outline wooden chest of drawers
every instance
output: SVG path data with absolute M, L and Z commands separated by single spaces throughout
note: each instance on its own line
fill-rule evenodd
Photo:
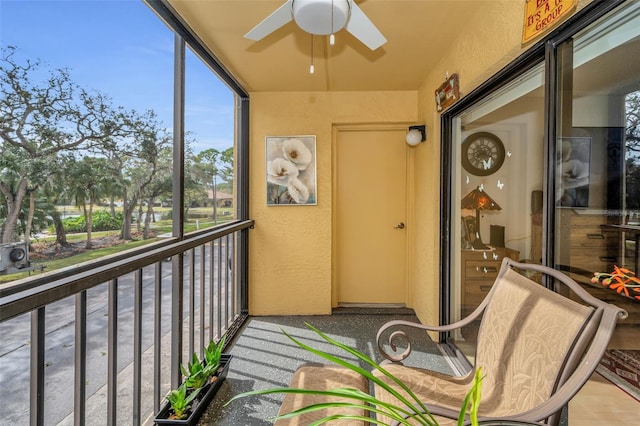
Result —
M 504 257 L 508 257 L 515 260 L 519 260 L 519 251 L 507 248 L 494 248 L 496 249 L 486 251 L 470 250 L 461 250 L 461 265 L 462 269 L 461 274 L 462 294 L 461 301 L 463 314 L 465 315 L 469 313 L 479 305 L 488 293 L 494 282 Z
M 613 265 L 618 263 L 619 237 L 617 233 L 605 230 L 601 225 L 609 224 L 612 219 L 600 214 L 591 214 L 569 210 L 564 210 L 561 214 L 561 238 L 558 243 L 559 255 L 559 264 L 568 266 L 569 275 L 578 282 L 589 283 L 594 272 L 607 272 L 611 270 Z

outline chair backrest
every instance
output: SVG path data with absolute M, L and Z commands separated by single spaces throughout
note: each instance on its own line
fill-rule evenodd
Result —
M 624 311 L 592 297 L 571 279 L 555 270 L 539 265 L 522 264 L 506 258 L 486 302 L 485 311 L 480 325 L 475 363 L 482 367 L 485 374 L 481 407 L 484 415 L 500 417 L 526 412 L 547 404 L 554 394 L 577 372 L 586 377 L 571 380 L 571 384 L 575 389 L 563 392 L 567 402 L 590 377 L 604 351 L 615 326 L 615 318 L 612 325 L 603 323 L 604 312 L 609 311 L 607 318 L 623 316 Z M 532 270 L 550 275 L 570 287 L 585 303 L 578 303 L 535 282 L 515 271 L 514 267 L 523 270 Z M 593 366 L 591 371 L 587 368 L 577 369 L 588 348 Z M 564 403 L 556 401 L 557 406 L 561 408 Z

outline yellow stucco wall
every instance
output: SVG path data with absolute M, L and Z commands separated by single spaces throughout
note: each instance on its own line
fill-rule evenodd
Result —
M 433 92 L 444 80 L 446 74 L 459 73 L 461 96 L 467 94 L 526 50 L 521 44 L 524 0 L 491 1 L 470 23 L 460 30 L 460 36 L 448 45 L 447 54 L 440 58 L 417 92 L 369 92 L 251 93 L 251 200 L 250 217 L 256 220 L 256 228 L 250 233 L 250 314 L 257 315 L 297 314 L 327 314 L 331 312 L 332 207 L 331 202 L 331 144 L 332 126 L 336 124 L 426 122 L 429 134 L 427 142 L 419 145 L 414 151 L 410 186 L 415 196 L 409 203 L 413 208 L 414 226 L 410 235 L 409 306 L 414 307 L 422 323 L 437 324 L 439 315 L 439 245 L 440 237 L 439 214 L 440 162 L 440 114 L 436 112 Z M 265 207 L 264 137 L 269 136 L 315 134 L 317 139 L 318 175 L 318 206 Z M 592 0 L 579 0 L 578 11 Z
M 332 128 L 338 124 L 355 124 L 414 123 L 417 119 L 417 92 L 313 92 L 251 93 L 250 149 L 251 175 L 250 217 L 256 221 L 256 226 L 250 233 L 250 315 L 308 314 L 329 314 L 331 310 L 332 229 Z M 318 206 L 267 207 L 265 188 L 265 136 L 316 135 Z

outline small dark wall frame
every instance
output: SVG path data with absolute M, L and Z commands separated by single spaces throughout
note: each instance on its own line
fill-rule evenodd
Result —
M 477 132 L 469 136 L 464 140 L 462 145 L 461 160 L 462 166 L 470 173 L 477 176 L 487 176 L 496 172 L 503 165 L 505 158 L 505 149 L 501 140 L 493 134 L 488 132 Z

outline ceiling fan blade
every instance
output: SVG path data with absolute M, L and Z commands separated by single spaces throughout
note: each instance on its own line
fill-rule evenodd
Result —
M 292 5 L 291 7 L 292 0 L 287 0 L 286 2 L 248 32 L 243 37 L 256 41 L 261 39 L 293 20 L 292 9 Z
M 363 12 L 355 2 L 352 1 L 350 18 L 345 27 L 345 29 L 373 51 L 388 41 Z

